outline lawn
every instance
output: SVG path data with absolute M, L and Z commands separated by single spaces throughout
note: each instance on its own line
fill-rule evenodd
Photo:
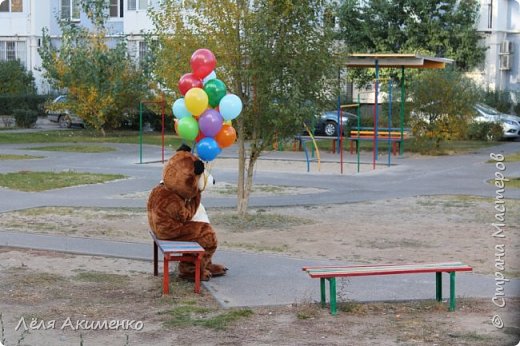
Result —
M 36 159 L 40 159 L 44 157 L 42 156 L 24 155 L 6 154 L 0 154 L 0 160 L 19 160 Z
M 116 149 L 111 147 L 91 145 L 87 146 L 83 145 L 60 145 L 58 146 L 48 146 L 38 147 L 24 148 L 27 150 L 55 151 L 65 152 L 86 153 L 99 153 L 115 151 Z
M 45 172 L 19 171 L 19 172 L 0 174 L 0 186 L 6 188 L 28 192 L 37 192 L 42 191 L 86 184 L 93 184 L 102 183 L 113 180 L 126 178 L 125 176 L 120 174 L 97 174 L 66 171 L 68 172 Z
M 139 131 L 107 131 L 105 137 L 98 131 L 86 129 L 81 130 L 74 130 L 66 131 L 60 130 L 24 133 L 0 132 L 0 144 L 17 144 L 40 143 L 120 143 L 139 144 Z M 160 133 L 152 132 L 154 133 L 146 133 L 142 135 L 143 144 L 162 145 L 162 138 Z M 168 133 L 165 137 L 165 145 L 170 145 L 174 147 L 179 147 L 182 141 L 179 137 Z

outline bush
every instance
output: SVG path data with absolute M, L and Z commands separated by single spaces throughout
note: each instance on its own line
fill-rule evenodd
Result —
M 502 137 L 503 133 L 503 128 L 499 123 L 495 122 L 483 122 L 479 123 L 471 123 L 468 129 L 468 139 L 475 140 L 494 141 L 498 140 Z
M 4 94 L 0 96 L 0 115 L 10 115 L 14 114 L 14 109 L 30 109 L 36 112 L 41 115 L 44 113 L 43 106 L 47 98 L 46 96 L 40 95 L 27 94 L 19 95 L 8 95 Z
M 15 120 L 17 126 L 23 128 L 32 128 L 35 124 L 37 120 L 38 116 L 38 114 L 36 111 L 28 109 L 16 109 L 13 113 Z

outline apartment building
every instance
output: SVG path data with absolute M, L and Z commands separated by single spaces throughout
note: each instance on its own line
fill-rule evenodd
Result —
M 520 0 L 481 0 L 480 15 L 478 26 L 478 30 L 481 34 L 483 38 L 483 43 L 487 48 L 485 63 L 481 67 L 471 75 L 480 85 L 491 90 L 507 90 L 512 91 L 513 96 L 519 97 L 520 89 Z M 517 98 L 516 102 L 520 102 Z
M 39 93 L 49 92 L 49 87 L 45 82 L 39 69 L 41 61 L 37 50 L 41 43 L 42 29 L 47 27 L 51 36 L 58 45 L 61 35 L 58 23 L 58 19 L 69 19 L 88 27 L 90 23 L 80 8 L 79 0 L 0 0 L 0 60 L 13 60 L 18 59 L 34 74 Z M 481 0 L 480 17 L 478 28 L 483 37 L 483 44 L 488 47 L 485 63 L 471 75 L 480 85 L 491 90 L 508 90 L 520 93 L 520 0 Z M 160 0 L 109 0 L 109 26 L 111 35 L 115 38 L 127 37 L 130 54 L 137 59 L 145 53 L 146 47 L 142 34 L 152 28 L 151 20 L 147 15 L 147 9 L 151 6 L 157 6 Z
M 62 19 L 69 19 L 83 26 L 89 27 L 91 25 L 86 16 L 81 10 L 79 0 L 0 0 L 0 60 L 14 60 L 19 59 L 27 69 L 33 72 L 39 93 L 46 93 L 50 91 L 50 87 L 45 81 L 40 70 L 41 60 L 38 52 L 41 42 L 43 28 L 48 28 L 50 36 L 59 45 L 61 34 L 58 21 Z M 152 29 L 152 23 L 147 14 L 147 9 L 158 4 L 159 0 L 109 0 L 109 17 L 108 26 L 110 35 L 115 38 L 127 37 L 129 53 L 137 59 L 145 53 L 146 47 L 142 33 Z

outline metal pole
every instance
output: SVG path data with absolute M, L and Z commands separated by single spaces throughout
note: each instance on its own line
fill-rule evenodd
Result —
M 161 107 L 162 125 L 162 131 L 161 135 L 162 141 L 162 163 L 164 163 L 165 159 L 164 160 L 165 146 L 165 121 L 164 102 L 164 93 L 162 97 Z
M 140 102 L 139 109 L 139 145 L 140 159 L 139 163 L 142 164 L 142 158 L 143 154 L 142 150 L 143 140 L 143 121 L 142 117 L 143 109 L 143 104 L 144 103 Z
M 389 82 L 389 100 L 388 121 L 388 166 L 392 165 L 391 164 L 391 148 L 392 140 L 391 138 L 392 126 L 392 81 L 391 79 Z
M 360 139 L 359 141 L 360 132 L 359 134 L 360 128 L 360 115 L 361 117 L 360 110 L 360 95 L 358 92 L 358 97 L 357 104 L 358 102 L 357 113 L 357 137 L 356 144 L 357 164 L 357 171 L 359 174 L 360 170 L 360 155 L 359 147 Z
M 375 161 L 377 160 L 378 154 L 378 121 L 379 117 L 378 100 L 379 92 L 378 94 L 379 82 L 379 64 L 377 59 L 376 58 L 375 63 L 376 80 L 375 83 L 375 101 L 374 108 L 375 106 L 374 121 L 374 132 L 373 155 L 373 168 L 374 170 L 376 165 Z
M 403 65 L 401 68 L 401 95 L 400 116 L 400 129 L 401 133 L 400 150 L 400 156 L 402 156 L 404 152 L 404 116 L 405 108 L 404 110 L 405 104 L 405 69 Z

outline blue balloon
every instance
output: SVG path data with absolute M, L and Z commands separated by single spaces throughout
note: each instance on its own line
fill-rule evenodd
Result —
M 232 94 L 226 94 L 220 101 L 219 106 L 219 110 L 224 120 L 226 121 L 235 119 L 240 113 L 242 110 L 242 102 L 240 98 L 236 95 Z
M 187 109 L 186 107 L 184 98 L 180 98 L 175 101 L 172 107 L 173 114 L 174 114 L 177 119 L 181 119 L 192 115 Z
M 221 153 L 221 149 L 218 144 L 213 138 L 209 137 L 205 137 L 198 142 L 196 146 L 197 153 L 200 159 L 207 162 L 211 161 L 217 157 Z

